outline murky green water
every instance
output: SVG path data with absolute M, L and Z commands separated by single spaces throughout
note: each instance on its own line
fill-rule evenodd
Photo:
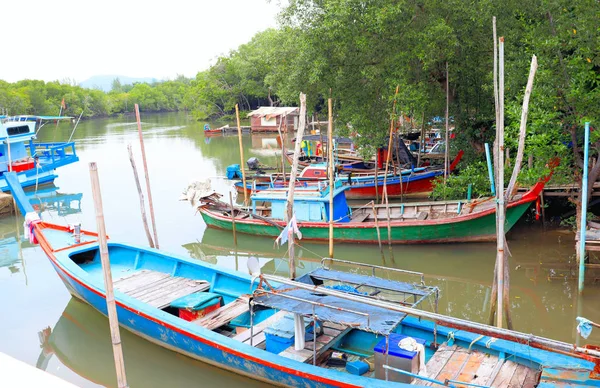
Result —
M 114 371 L 107 320 L 93 309 L 71 298 L 40 248 L 17 239 L 17 229 L 22 233 L 22 218 L 9 217 L 0 221 L 0 296 L 2 303 L 0 319 L 0 351 L 48 371 L 81 386 L 114 385 Z M 190 122 L 183 114 L 143 116 L 143 126 L 161 249 L 227 267 L 245 270 L 247 257 L 255 254 L 264 264 L 264 271 L 286 275 L 288 268 L 284 249 L 276 250 L 271 239 L 239 235 L 236 255 L 230 233 L 206 228 L 201 218 L 188 203 L 178 199 L 189 181 L 210 178 L 216 191 L 227 193 L 231 184 L 222 178 L 228 165 L 239 162 L 238 140 L 236 136 L 205 138 L 202 132 L 203 123 Z M 544 232 L 539 224 L 529 225 L 519 224 L 509 235 L 511 258 L 511 299 L 514 323 L 517 330 L 571 342 L 576 342 L 575 317 L 581 315 L 600 322 L 600 309 L 597 302 L 600 290 L 594 281 L 600 274 L 589 273 L 585 296 L 578 302 L 575 275 L 573 234 L 557 231 Z M 74 135 L 81 162 L 58 170 L 59 177 L 55 182 L 60 194 L 82 194 L 78 196 L 62 196 L 62 206 L 46 206 L 41 217 L 50 221 L 70 223 L 81 221 L 84 228 L 96 230 L 89 178 L 88 162 L 94 161 L 98 163 L 108 233 L 112 239 L 143 245 L 147 244 L 141 221 L 138 197 L 127 152 L 127 143 L 133 143 L 140 175 L 143 179 L 137 130 L 133 116 L 82 122 Z M 427 282 L 441 288 L 440 313 L 482 322 L 486 320 L 495 254 L 495 244 L 473 244 L 394 247 L 392 256 L 385 248 L 385 260 L 376 246 L 336 244 L 335 257 L 353 261 L 396 267 L 425 273 Z M 123 343 L 128 380 L 132 387 L 187 386 L 199 385 L 261 386 L 256 383 L 165 350 L 123 331 Z M 264 164 L 275 166 L 280 159 L 275 154 L 276 143 L 273 135 L 243 135 L 245 157 L 257 156 Z M 306 272 L 319 265 L 319 257 L 327 255 L 328 245 L 301 243 L 298 273 Z M 72 127 L 62 126 L 57 129 L 45 126 L 39 136 L 42 141 L 63 140 L 68 138 Z M 600 343 L 600 331 L 596 330 L 586 343 Z

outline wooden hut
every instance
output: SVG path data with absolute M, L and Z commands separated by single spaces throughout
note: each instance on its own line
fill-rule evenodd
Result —
M 287 130 L 292 131 L 296 129 L 298 124 L 299 108 L 295 107 L 259 107 L 259 108 L 249 113 L 248 116 L 251 120 L 251 132 L 277 132 L 281 120 L 285 120 L 282 125 L 282 131 Z

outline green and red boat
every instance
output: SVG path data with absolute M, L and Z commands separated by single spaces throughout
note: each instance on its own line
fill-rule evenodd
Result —
M 387 227 L 389 218 L 392 244 L 438 243 L 494 241 L 496 236 L 495 198 L 491 197 L 472 200 L 444 201 L 389 204 L 389 217 L 386 205 L 378 205 L 348 206 L 345 194 L 346 187 L 338 181 L 334 189 L 333 213 L 334 227 L 334 241 L 339 242 L 366 243 L 378 243 L 377 232 L 378 227 L 384 241 L 388 240 Z M 233 217 L 230 205 L 220 201 L 217 194 L 204 198 L 198 209 L 208 226 L 232 231 L 232 219 L 234 217 L 236 232 L 271 237 L 277 237 L 285 226 L 285 206 L 287 198 L 287 189 L 268 189 L 252 195 L 252 208 L 233 208 Z M 329 187 L 324 184 L 316 187 L 296 188 L 294 198 L 294 207 L 296 218 L 305 240 L 327 241 L 329 237 Z M 505 230 L 509 231 L 530 206 L 539 197 L 549 176 L 533 186 L 529 191 L 513 196 L 507 205 Z

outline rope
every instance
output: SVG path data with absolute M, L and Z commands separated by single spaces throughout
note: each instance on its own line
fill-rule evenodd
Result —
M 486 348 L 490 349 L 492 344 L 498 339 L 493 337 L 491 338 L 487 341 L 485 345 L 486 347 Z
M 471 352 L 472 345 L 481 339 L 485 337 L 484 335 L 480 335 L 471 342 L 468 348 L 468 352 Z

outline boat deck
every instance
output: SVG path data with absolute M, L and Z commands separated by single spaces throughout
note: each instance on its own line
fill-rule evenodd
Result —
M 441 345 L 426 365 L 427 377 L 443 382 L 449 380 L 482 386 L 497 387 L 517 387 L 534 388 L 539 378 L 539 371 L 532 369 L 520 364 L 488 354 L 479 351 L 453 346 Z M 417 379 L 411 383 L 426 386 L 438 386 L 428 381 Z
M 166 273 L 148 270 L 141 270 L 120 279 L 114 282 L 114 287 L 118 290 L 132 297 L 159 309 L 167 307 L 175 300 L 181 297 L 197 292 L 205 291 L 209 289 L 210 283 L 199 280 L 193 280 L 188 278 L 172 276 Z

